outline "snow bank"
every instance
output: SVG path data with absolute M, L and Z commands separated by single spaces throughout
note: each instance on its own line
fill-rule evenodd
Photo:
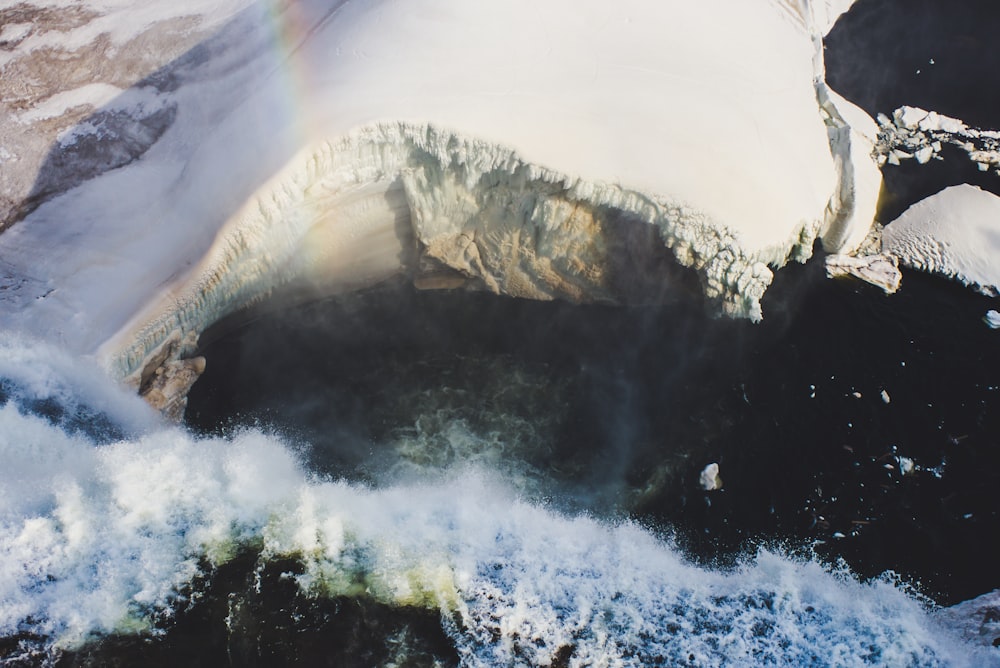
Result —
M 554 2 L 459 3 L 452 0 L 372 1 L 320 7 L 307 3 L 277 18 L 259 10 L 240 13 L 238 30 L 219 29 L 190 64 L 157 75 L 172 84 L 156 88 L 156 107 L 175 109 L 163 134 L 136 161 L 49 202 L 0 238 L 0 257 L 18 276 L 4 324 L 56 339 L 82 354 L 100 353 L 119 374 L 129 374 L 168 340 L 188 341 L 216 318 L 294 282 L 347 288 L 410 267 L 414 240 L 421 255 L 488 290 L 537 298 L 602 299 L 597 233 L 611 214 L 653 224 L 678 261 L 699 274 L 706 293 L 725 313 L 757 319 L 772 267 L 807 258 L 818 235 L 829 252 L 851 254 L 869 230 L 880 176 L 869 159 L 870 119 L 824 87 L 819 37 L 850 2 L 712 0 L 704 3 L 596 3 Z M 122 9 L 92 6 L 104 25 Z M 61 130 L 61 137 L 93 136 L 83 120 L 81 132 Z M 34 117 L 55 113 L 56 97 Z M 145 36 L 159 24 L 143 22 Z
M 883 249 L 898 258 L 906 266 L 954 278 L 989 295 L 1000 295 L 1000 197 L 967 184 L 948 188 L 913 205 L 883 230 Z

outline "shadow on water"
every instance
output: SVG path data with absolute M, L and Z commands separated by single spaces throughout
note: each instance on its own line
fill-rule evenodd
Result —
M 634 376 L 649 360 L 670 358 L 670 375 L 697 359 L 697 332 L 686 323 L 707 317 L 693 274 L 679 267 L 647 224 L 612 218 L 616 233 L 614 290 L 626 291 L 640 303 L 672 304 L 655 310 L 675 318 L 669 327 L 648 308 L 518 300 L 477 292 L 420 292 L 401 279 L 374 289 L 277 312 L 273 303 L 234 317 L 203 336 L 210 367 L 191 395 L 187 423 L 212 434 L 248 423 L 273 427 L 310 446 L 307 455 L 316 469 L 357 480 L 384 483 L 466 464 L 504 472 L 525 494 L 538 498 L 553 469 L 573 490 L 579 507 L 594 508 L 592 496 L 624 482 L 632 452 L 653 442 L 636 410 L 647 414 L 655 404 L 669 406 L 672 397 L 655 393 L 635 394 Z M 665 281 L 675 286 L 670 297 L 661 293 Z
M 765 301 L 765 320 L 761 325 L 713 319 L 695 305 L 616 307 L 527 302 L 465 292 L 417 292 L 406 286 L 391 286 L 266 317 L 207 346 L 208 369 L 191 394 L 187 422 L 202 431 L 262 421 L 307 447 L 312 467 L 329 474 L 383 485 L 400 473 L 424 475 L 470 462 L 503 472 L 526 496 L 599 515 L 627 513 L 675 532 L 697 559 L 722 564 L 763 542 L 786 541 L 829 558 L 843 557 L 859 574 L 873 576 L 890 569 L 912 579 L 942 603 L 962 600 L 1000 585 L 992 565 L 1000 555 L 981 538 L 1000 530 L 1000 507 L 992 491 L 1000 482 L 1000 346 L 982 319 L 992 300 L 934 278 L 907 272 L 901 292 L 891 298 L 865 284 L 824 279 L 821 262 L 784 269 Z M 714 460 L 721 468 L 723 490 L 707 493 L 698 484 L 700 469 Z M 456 444 L 454 424 L 463 430 Z

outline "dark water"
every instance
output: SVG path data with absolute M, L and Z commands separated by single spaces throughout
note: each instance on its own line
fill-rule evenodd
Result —
M 828 84 L 874 117 L 879 112 L 889 114 L 902 105 L 918 107 L 961 118 L 973 126 L 992 129 L 1000 126 L 1000 51 L 996 47 L 995 37 L 1000 10 L 995 0 L 860 0 L 837 23 L 825 39 Z
M 852 280 L 830 281 L 817 261 L 782 271 L 764 303 L 765 321 L 758 325 L 708 317 L 700 304 L 628 308 L 528 302 L 464 292 L 418 292 L 401 283 L 265 316 L 206 347 L 209 369 L 191 394 L 188 424 L 210 433 L 247 423 L 294 435 L 317 471 L 380 485 L 462 463 L 463 457 L 495 466 L 523 489 L 524 496 L 560 508 L 613 517 L 624 513 L 672 536 L 691 559 L 715 566 L 731 566 L 762 544 L 836 563 L 841 559 L 862 579 L 891 571 L 943 606 L 1000 587 L 1000 544 L 1000 335 L 981 321 L 995 301 L 946 281 L 907 271 L 901 291 L 893 296 Z M 457 660 L 430 613 L 382 606 L 361 599 L 326 602 L 302 596 L 267 569 L 262 594 L 247 587 L 254 555 L 226 567 L 201 606 L 191 609 L 197 624 L 181 624 L 154 644 L 125 639 L 112 655 L 170 661 L 194 647 L 219 660 L 241 650 L 247 666 L 313 661 L 309 657 L 340 656 L 327 665 L 360 665 L 329 649 L 331 641 L 366 652 L 383 652 L 387 638 L 402 637 L 412 665 L 448 665 Z M 719 462 L 724 489 L 705 493 L 697 483 L 702 466 Z M 246 601 L 235 624 L 227 615 L 233 597 Z M 460 445 L 472 439 L 470 450 L 457 447 L 448 427 L 461 423 Z M 499 458 L 482 457 L 500 447 Z
M 196 431 L 219 434 L 250 424 L 277 431 L 298 446 L 314 472 L 380 487 L 468 463 L 497 470 L 527 499 L 557 509 L 608 517 L 630 516 L 673 539 L 695 561 L 727 567 L 763 544 L 833 562 L 842 560 L 863 579 L 891 570 L 937 603 L 948 605 L 999 587 L 1000 483 L 1000 335 L 981 321 L 996 301 L 932 277 L 906 271 L 901 292 L 889 298 L 869 285 L 824 279 L 821 261 L 783 269 L 765 298 L 763 324 L 714 319 L 695 301 L 663 307 L 617 307 L 525 302 L 463 292 L 418 292 L 398 283 L 339 299 L 271 312 L 207 345 L 208 369 L 191 394 L 186 421 Z M 182 665 L 456 665 L 460 659 L 436 611 L 384 605 L 364 597 L 306 597 L 287 576 L 302 567 L 294 561 L 261 563 L 251 548 L 194 584 L 164 624 L 165 635 L 113 637 L 58 657 L 62 666 Z M 984 127 L 1000 127 L 1000 51 L 992 47 L 998 3 L 861 0 L 826 40 L 830 85 L 874 115 L 907 104 L 933 109 Z M 879 218 L 886 223 L 912 202 L 963 180 L 997 190 L 997 180 L 949 160 L 887 170 Z M 699 471 L 711 461 L 720 464 L 723 489 L 707 493 L 698 486 Z M 10 656 L 27 637 L 0 640 L 0 657 Z M 571 651 L 553 655 L 553 665 L 567 665 Z
M 471 293 L 423 292 L 398 285 L 272 315 L 205 348 L 210 367 L 191 395 L 188 422 L 208 432 L 228 423 L 264 424 L 309 444 L 314 468 L 377 483 L 386 476 L 385 462 L 412 464 L 406 471 L 462 463 L 433 440 L 457 420 L 486 447 L 502 447 L 512 475 L 535 477 L 524 493 L 552 497 L 556 505 L 603 514 L 625 512 L 673 531 L 699 560 L 724 562 L 762 542 L 781 540 L 831 559 L 841 557 L 861 575 L 877 575 L 888 569 L 919 582 L 922 590 L 943 604 L 956 602 L 1000 586 L 997 572 L 1000 499 L 1000 336 L 981 321 L 993 300 L 928 276 L 907 272 L 901 292 L 891 297 L 854 281 L 828 281 L 817 262 L 783 271 L 765 301 L 765 320 L 761 325 L 713 319 L 697 308 L 622 308 L 519 301 Z M 706 493 L 697 486 L 700 469 L 712 461 L 720 463 L 723 491 Z M 391 448 L 398 440 L 418 443 L 405 455 Z M 904 476 L 902 457 L 912 460 L 916 469 Z M 429 433 L 418 439 L 417 422 Z
M 944 281 L 908 272 L 901 292 L 891 297 L 853 281 L 829 281 L 816 262 L 784 271 L 765 301 L 765 321 L 759 325 L 707 317 L 700 305 L 620 308 L 525 302 L 472 293 L 416 292 L 402 284 L 271 314 L 205 348 L 210 369 L 191 395 L 188 422 L 196 429 L 228 431 L 240 424 L 262 424 L 295 438 L 315 471 L 383 485 L 461 463 L 465 457 L 496 468 L 532 501 L 557 509 L 639 518 L 645 525 L 674 536 L 682 551 L 695 560 L 727 567 L 762 543 L 831 560 L 843 559 L 861 578 L 892 570 L 943 605 L 1000 587 L 996 573 L 998 516 L 998 334 L 980 320 L 991 300 Z M 297 560 L 262 561 L 250 545 L 239 557 L 214 568 L 210 564 L 160 623 L 165 635 L 115 636 L 59 656 L 58 665 L 455 665 L 461 659 L 438 610 L 385 604 L 364 596 L 319 597 L 301 590 L 293 578 L 303 567 Z M 709 461 L 720 462 L 724 488 L 709 494 L 698 487 L 698 472 Z M 916 463 L 912 474 L 901 474 L 902 456 Z M 11 651 L 32 638 L 7 638 Z M 553 653 L 569 662 L 573 648 Z M 746 606 L 773 605 L 767 596 Z M 448 428 L 462 424 L 457 438 Z
M 159 637 L 125 635 L 111 637 L 59 656 L 55 666 L 119 667 L 230 666 L 310 666 L 340 668 L 443 666 L 459 665 L 455 650 L 441 628 L 440 614 L 435 611 L 387 606 L 362 597 L 315 598 L 304 595 L 286 575 L 300 571 L 302 565 L 294 561 L 276 561 L 259 570 L 253 554 L 246 554 L 212 573 L 211 581 L 193 583 L 204 592 L 197 605 L 183 609 L 165 625 L 170 631 Z M 31 660 L 0 662 L 11 666 L 36 664 Z M 13 647 L 15 639 L 7 641 Z

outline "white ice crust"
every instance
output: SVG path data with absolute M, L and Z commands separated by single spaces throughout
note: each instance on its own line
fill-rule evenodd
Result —
M 903 106 L 894 111 L 891 118 L 879 113 L 878 122 L 880 127 L 878 148 L 879 162 L 898 166 L 902 160 L 915 159 L 922 165 L 933 159 L 941 159 L 939 155 L 944 145 L 952 145 L 965 152 L 982 172 L 993 170 L 1000 176 L 1000 132 L 970 127 L 962 120 L 917 107 Z
M 913 205 L 883 231 L 883 247 L 885 251 L 898 257 L 904 265 L 920 270 L 937 273 L 957 280 L 990 295 L 1000 294 L 1000 197 L 971 185 L 964 184 L 950 187 Z
M 868 154 L 870 119 L 824 87 L 819 38 L 850 3 L 777 0 L 658 3 L 630 0 L 617 3 L 535 2 L 474 3 L 449 0 L 372 0 L 346 3 L 300 3 L 275 18 L 262 8 L 234 3 L 178 10 L 199 30 L 221 25 L 205 43 L 204 60 L 178 74 L 176 88 L 157 89 L 143 105 L 177 105 L 176 120 L 142 158 L 52 199 L 0 237 L 0 260 L 8 269 L 7 303 L 0 324 L 52 339 L 79 353 L 100 355 L 119 376 L 135 372 L 143 356 L 171 337 L 195 335 L 214 320 L 288 282 L 366 283 L 399 270 L 414 240 L 433 250 L 432 258 L 501 292 L 518 294 L 509 259 L 488 262 L 496 229 L 557 230 L 552 264 L 569 265 L 587 227 L 572 216 L 597 220 L 609 208 L 655 226 L 680 263 L 698 271 L 707 294 L 731 314 L 760 318 L 759 300 L 776 266 L 807 257 L 818 234 L 830 253 L 851 253 L 869 230 L 880 177 Z M 92 2 L 89 6 L 119 41 L 155 34 L 166 11 Z M 52 95 L 17 123 L 52 120 L 62 101 L 103 100 L 108 90 L 96 75 L 88 86 Z M 531 279 L 526 297 L 572 296 L 587 267 L 569 267 L 559 279 Z M 64 144 L 90 131 L 85 122 L 59 132 Z M 25 38 L 22 57 L 30 58 L 42 33 Z M 475 248 L 459 241 L 474 235 Z

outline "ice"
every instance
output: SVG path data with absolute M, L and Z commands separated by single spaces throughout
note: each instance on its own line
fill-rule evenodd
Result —
M 758 319 L 772 267 L 807 258 L 818 235 L 829 252 L 853 253 L 870 229 L 880 176 L 869 154 L 875 126 L 865 115 L 824 86 L 820 37 L 850 2 L 745 2 L 599 4 L 510 2 L 489 4 L 422 0 L 313 5 L 277 15 L 238 2 L 174 8 L 115 2 L 87 4 L 89 14 L 57 39 L 42 23 L 9 56 L 24 65 L 45 45 L 84 50 L 104 30 L 116 45 L 202 40 L 202 47 L 149 75 L 152 59 L 136 74 L 152 78 L 104 105 L 105 110 L 171 109 L 152 129 L 143 127 L 126 163 L 48 202 L 0 238 L 0 257 L 21 280 L 2 324 L 56 341 L 81 354 L 100 355 L 117 375 L 130 375 L 175 333 L 185 340 L 218 318 L 291 282 L 331 290 L 352 289 L 411 266 L 398 250 L 415 237 L 426 244 L 435 260 L 493 291 L 537 298 L 605 299 L 600 282 L 577 282 L 591 256 L 575 257 L 607 211 L 652 225 L 680 262 L 699 274 L 706 294 L 721 312 Z M 80 100 L 100 101 L 109 84 L 95 73 L 92 80 L 31 104 L 36 124 Z M 517 258 L 462 240 L 501 237 L 514 230 L 562 230 L 543 248 L 522 247 Z M 42 133 L 72 149 L 105 129 L 86 118 Z M 321 268 L 353 256 L 364 238 L 380 240 L 365 260 L 331 271 Z M 128 101 L 137 89 L 148 91 L 148 103 Z M 295 207 L 295 224 L 278 225 L 291 212 L 281 202 Z M 331 146 L 345 153 L 317 162 Z
M 829 255 L 824 259 L 828 277 L 853 276 L 883 289 L 888 295 L 897 291 L 901 281 L 901 274 L 898 268 L 898 262 L 897 258 L 886 253 L 869 255 L 850 256 L 842 255 Z
M 995 590 L 968 601 L 966 601 L 940 611 L 937 616 L 954 628 L 960 628 L 964 638 L 987 647 L 1000 647 L 1000 620 L 997 613 L 1000 608 L 1000 590 Z
M 971 160 L 978 163 L 980 171 L 987 171 L 993 166 L 1000 164 L 1000 134 L 994 131 L 971 128 L 961 120 L 916 107 L 904 106 L 894 111 L 892 119 L 880 113 L 877 121 L 880 127 L 878 144 L 876 149 L 882 160 L 897 166 L 901 161 L 915 157 L 920 164 L 925 164 L 938 155 L 945 144 L 953 145 L 966 152 Z
M 722 481 L 719 472 L 720 466 L 714 462 L 707 465 L 701 472 L 699 478 L 699 483 L 702 488 L 707 491 L 712 491 L 721 489 L 722 485 Z
M 1000 290 L 1000 197 L 971 185 L 963 184 L 950 187 L 913 205 L 883 230 L 883 247 L 885 252 L 897 257 L 906 266 L 954 278 L 987 294 L 996 295 Z
M 919 164 L 925 164 L 930 161 L 934 153 L 934 148 L 931 146 L 924 146 L 917 150 L 914 156 Z
M 894 112 L 893 118 L 897 126 L 909 129 L 917 129 L 919 125 L 927 116 L 928 112 L 922 109 L 914 107 L 902 107 Z
M 8 23 L 0 27 L 0 43 L 15 43 L 21 41 L 31 32 L 32 24 L 28 22 L 20 23 Z

